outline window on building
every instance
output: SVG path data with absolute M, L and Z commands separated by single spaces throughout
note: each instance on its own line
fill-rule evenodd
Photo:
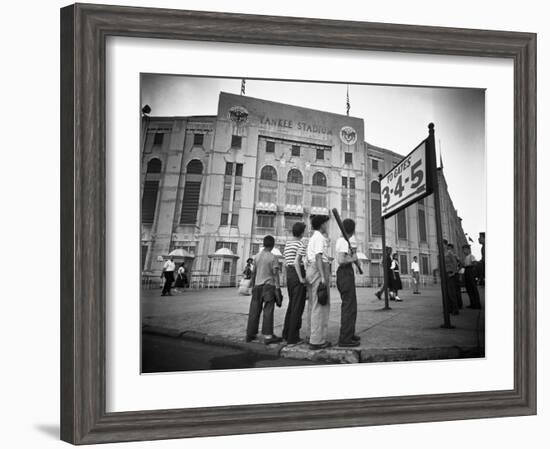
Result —
M 424 275 L 428 275 L 430 274 L 429 265 L 429 259 L 428 255 L 422 254 L 420 256 L 420 266 L 421 274 Z
M 377 172 L 379 171 L 379 161 L 376 159 L 371 159 L 371 167 L 372 171 Z
M 193 141 L 193 145 L 200 146 L 202 146 L 204 141 L 204 134 L 202 133 L 195 133 L 194 136 Z
M 260 250 L 261 244 L 257 243 L 252 243 L 251 246 L 250 251 L 250 255 L 253 256 L 254 256 L 260 252 Z
M 406 240 L 407 238 L 407 228 L 406 211 L 407 210 L 403 209 L 396 214 L 397 218 L 397 229 L 398 239 L 402 240 Z
M 236 149 L 240 149 L 242 145 L 242 136 L 234 135 L 232 135 L 231 144 L 231 148 Z
M 326 187 L 327 185 L 327 180 L 325 175 L 321 172 L 316 172 L 313 176 L 312 180 L 312 184 L 315 186 L 321 186 Z
M 233 163 L 231 162 L 226 162 L 225 171 L 225 175 L 232 176 L 233 172 Z
M 303 220 L 304 219 L 300 216 L 294 215 L 285 215 L 285 228 L 287 232 L 291 233 L 292 231 L 292 227 L 293 227 L 295 223 L 302 222 Z
M 241 163 L 237 163 L 236 165 L 235 176 L 238 177 L 242 177 L 243 169 L 243 164 Z
M 380 185 L 378 181 L 372 181 L 371 184 L 371 193 L 374 194 L 380 194 Z
M 355 178 L 351 177 L 349 179 L 349 188 L 351 189 L 355 189 Z
M 343 188 L 347 188 L 348 186 L 348 178 L 346 177 L 342 177 L 342 186 Z
M 346 152 L 345 155 L 345 163 L 348 164 L 352 164 L 353 162 L 353 153 L 349 152 Z
M 237 242 L 220 241 L 216 241 L 215 251 L 216 251 L 222 248 L 226 248 L 230 250 L 235 254 L 237 253 L 237 246 L 238 246 Z
M 297 169 L 291 169 L 288 173 L 287 177 L 287 181 L 288 183 L 297 184 L 302 184 L 303 182 L 303 177 L 301 172 Z
M 401 254 L 399 255 L 400 273 L 403 274 L 408 274 L 408 266 L 407 255 L 405 254 Z
M 231 266 L 231 262 L 227 261 L 224 261 L 223 266 L 223 273 L 225 274 L 229 274 L 230 272 Z
M 287 190 L 286 195 L 286 204 L 289 205 L 302 205 L 302 199 L 303 195 L 301 190 Z
M 427 242 L 427 235 L 426 224 L 425 211 L 419 207 L 418 212 L 418 218 L 419 234 L 419 238 L 420 242 Z
M 274 167 L 269 165 L 267 165 L 262 168 L 260 175 L 260 179 L 265 180 L 273 181 L 277 181 L 277 173 Z
M 164 138 L 164 133 L 156 132 L 154 135 L 153 145 L 162 145 Z
M 316 150 L 316 159 L 319 160 L 324 160 L 324 149 L 320 148 L 319 148 L 317 149 Z
M 382 234 L 381 206 L 381 200 L 377 198 L 371 198 L 371 229 L 372 235 L 376 235 L 378 236 Z
M 273 141 L 266 141 L 266 153 L 274 153 L 275 151 L 275 142 Z
M 229 201 L 231 197 L 231 184 L 226 184 L 224 187 L 222 200 L 225 201 Z
M 203 166 L 201 161 L 195 159 L 188 162 L 186 173 L 186 179 L 184 187 L 184 192 L 182 202 L 182 207 L 180 219 L 180 224 L 196 224 L 199 205 Z
M 312 193 L 312 207 L 327 207 L 327 199 L 326 194 L 314 193 Z
M 238 214 L 233 213 L 231 217 L 231 226 L 238 226 L 239 216 Z
M 220 221 L 220 225 L 223 226 L 228 225 L 228 220 L 229 214 L 227 213 L 221 213 Z
M 375 261 L 383 259 L 382 258 L 382 252 L 378 250 L 372 250 L 371 248 L 370 252 L 370 256 L 371 260 Z
M 148 161 L 147 168 L 144 183 L 141 210 L 141 218 L 143 224 L 152 224 L 154 221 L 159 187 L 160 179 L 160 174 L 162 166 L 160 159 L 155 158 Z
M 300 146 L 296 145 L 292 145 L 291 150 L 291 155 L 299 157 L 300 155 Z
M 275 216 L 270 214 L 258 214 L 257 217 L 257 227 L 260 228 L 273 229 L 274 227 L 275 220 Z

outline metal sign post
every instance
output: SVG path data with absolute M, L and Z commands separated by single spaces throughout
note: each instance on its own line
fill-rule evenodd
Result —
M 449 329 L 455 328 L 451 325 L 450 318 L 450 314 L 447 299 L 447 284 L 445 258 L 444 252 L 442 227 L 441 218 L 441 210 L 439 190 L 439 185 L 437 173 L 434 129 L 434 124 L 430 122 L 429 127 L 429 135 L 427 141 L 428 162 L 430 167 L 432 188 L 433 188 L 435 213 L 437 241 L 438 249 L 438 256 L 442 295 L 444 322 L 441 327 Z
M 382 236 L 381 234 L 382 240 L 382 265 L 384 281 L 383 288 L 384 286 L 384 297 L 385 305 L 382 310 L 391 310 L 391 307 L 389 306 L 389 302 L 388 285 L 389 281 L 387 273 L 389 268 L 388 266 L 387 268 L 386 246 L 385 217 L 381 216 L 381 230 Z M 382 177 L 379 173 L 379 181 L 381 184 Z

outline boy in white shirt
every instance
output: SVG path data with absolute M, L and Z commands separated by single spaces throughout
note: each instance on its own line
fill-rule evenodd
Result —
M 310 323 L 310 348 L 314 350 L 326 348 L 332 344 L 327 340 L 328 332 L 328 323 L 330 308 L 330 290 L 329 286 L 330 276 L 330 270 L 328 256 L 328 242 L 325 236 L 328 231 L 328 216 L 313 216 L 311 222 L 314 232 L 308 243 L 306 254 L 307 260 L 306 278 L 309 297 Z M 318 291 L 320 286 L 324 286 L 327 291 L 327 297 L 326 304 L 319 304 Z
M 341 321 L 338 345 L 344 347 L 350 347 L 359 346 L 360 342 L 360 338 L 355 335 L 355 329 L 357 314 L 357 301 L 356 294 L 355 275 L 353 265 L 357 260 L 356 250 L 357 246 L 354 235 L 355 227 L 355 222 L 349 218 L 343 220 L 343 224 L 344 230 L 350 241 L 350 245 L 343 236 L 338 238 L 335 245 L 335 251 L 339 265 L 336 274 L 336 284 L 342 300 L 341 311 Z

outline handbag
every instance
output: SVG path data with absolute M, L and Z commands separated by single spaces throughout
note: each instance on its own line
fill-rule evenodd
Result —
M 328 288 L 326 284 L 320 283 L 317 289 L 317 293 L 318 303 L 323 306 L 328 304 Z

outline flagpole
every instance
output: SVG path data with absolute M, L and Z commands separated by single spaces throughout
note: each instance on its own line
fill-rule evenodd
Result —
M 429 135 L 427 141 L 427 152 L 429 155 L 429 162 L 432 179 L 431 181 L 433 188 L 436 228 L 438 252 L 438 263 L 440 273 L 444 322 L 440 327 L 450 329 L 455 327 L 451 325 L 450 318 L 450 313 L 447 298 L 447 281 L 445 260 L 443 242 L 443 237 L 441 217 L 441 210 L 439 190 L 439 183 L 437 171 L 435 144 L 434 124 L 430 122 L 429 127 Z

